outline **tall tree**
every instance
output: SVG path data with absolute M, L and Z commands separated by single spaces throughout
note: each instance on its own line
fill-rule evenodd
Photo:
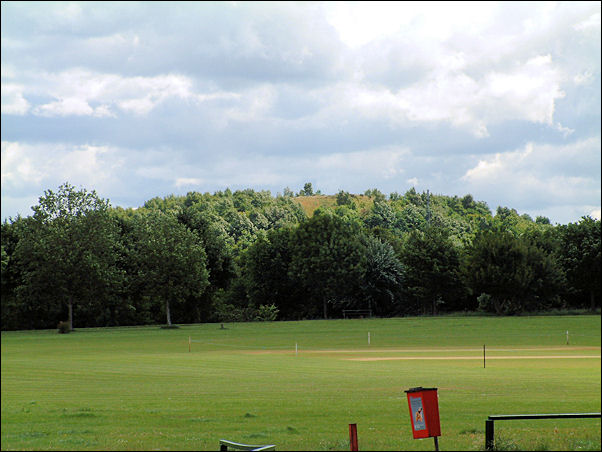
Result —
M 365 258 L 365 271 L 363 285 L 365 297 L 369 302 L 369 308 L 375 312 L 379 316 L 395 314 L 399 312 L 401 302 L 403 287 L 403 268 L 395 253 L 394 249 L 390 244 L 379 239 L 373 236 L 364 236 L 362 239 Z
M 574 291 L 586 294 L 589 298 L 590 309 L 594 310 L 597 304 L 596 299 L 600 300 L 601 288 L 601 220 L 595 220 L 590 217 L 584 217 L 577 223 L 571 223 L 560 227 L 559 231 L 560 243 L 559 257 L 562 265 L 566 272 L 568 280 Z
M 278 307 L 281 317 L 286 319 L 303 318 L 309 313 L 303 303 L 299 285 L 288 275 L 292 257 L 291 254 L 292 238 L 294 234 L 294 227 L 285 227 L 278 230 L 272 230 L 258 238 L 256 242 L 248 249 L 244 256 L 243 263 L 243 269 L 244 281 L 248 299 L 253 306 L 268 305 L 274 304 Z
M 460 256 L 458 251 L 451 240 L 447 231 L 431 225 L 423 231 L 414 230 L 409 234 L 402 252 L 402 261 L 405 271 L 405 282 L 409 297 L 417 307 L 421 308 L 423 314 L 430 313 L 436 315 L 442 302 L 452 305 L 464 292 L 461 275 Z
M 24 319 L 21 312 L 22 306 L 16 296 L 16 290 L 19 285 L 21 278 L 21 274 L 18 268 L 15 264 L 14 254 L 20 237 L 20 231 L 25 221 L 22 217 L 18 217 L 10 222 L 6 220 L 1 224 L 1 243 L 2 257 L 1 280 L 1 296 L 0 300 L 1 308 L 1 324 L 3 329 L 33 328 L 37 326 L 30 323 L 30 319 Z
M 383 200 L 375 200 L 370 213 L 365 217 L 364 221 L 367 227 L 372 228 L 378 227 L 390 229 L 394 229 L 396 225 L 396 218 L 395 213 L 391 207 L 390 203 Z
M 193 300 L 193 305 L 189 307 L 189 311 L 192 315 L 191 321 L 197 323 L 202 321 L 210 316 L 209 310 L 215 301 L 218 291 L 227 288 L 236 274 L 233 252 L 234 239 L 228 236 L 226 230 L 228 225 L 209 208 L 199 203 L 185 208 L 178 217 L 178 220 L 198 235 L 206 253 L 206 264 L 209 276 L 209 284 L 202 296 L 202 304 L 198 305 L 198 300 Z
M 488 302 L 480 307 L 500 314 L 514 314 L 522 311 L 545 309 L 558 302 L 558 294 L 562 288 L 564 275 L 552 256 L 538 247 L 532 237 L 517 237 L 510 231 L 492 230 L 479 233 L 467 251 L 465 272 L 469 287 L 476 297 L 486 293 Z
M 209 283 L 209 277 L 206 265 L 207 257 L 200 238 L 177 220 L 173 215 L 156 210 L 150 210 L 137 215 L 132 233 L 133 237 L 130 254 L 135 263 L 137 281 L 141 291 L 154 300 L 162 302 L 165 310 L 167 326 L 172 326 L 171 309 L 174 303 L 181 303 L 189 297 L 199 300 Z
M 303 189 L 299 192 L 299 196 L 313 196 L 314 194 L 312 184 L 311 182 L 307 182 L 306 184 L 305 182 Z
M 115 264 L 118 231 L 115 222 L 108 214 L 109 202 L 99 197 L 95 191 L 77 190 L 68 183 L 64 183 L 57 191 L 47 190 L 39 200 L 39 204 L 33 207 L 34 214 L 30 221 L 26 222 L 23 235 L 17 246 L 15 254 L 23 270 L 23 284 L 20 291 L 22 296 L 33 297 L 43 304 L 45 299 L 67 305 L 69 326 L 73 330 L 73 308 L 78 303 L 95 303 L 104 301 L 120 283 L 120 274 Z
M 291 253 L 292 257 L 289 269 L 289 275 L 301 285 L 311 299 L 322 304 L 323 317 L 328 319 L 328 304 L 340 302 L 353 298 L 359 282 L 363 280 L 364 264 L 364 258 L 359 240 L 359 228 L 356 223 L 348 222 L 330 211 L 318 209 L 311 218 L 299 225 L 294 235 Z
M 348 207 L 353 209 L 355 206 L 352 195 L 350 193 L 343 190 L 340 190 L 336 196 L 336 204 L 339 206 L 348 206 Z

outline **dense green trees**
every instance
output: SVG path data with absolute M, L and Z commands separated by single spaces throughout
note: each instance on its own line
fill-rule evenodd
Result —
M 554 308 L 596 308 L 600 306 L 600 221 L 585 217 L 577 223 L 553 226 L 544 216 L 534 220 L 507 207 L 498 207 L 494 216 L 485 203 L 474 200 L 471 195 L 449 197 L 409 190 L 404 194 L 392 193 L 388 198 L 376 189 L 367 190 L 363 196 L 340 191 L 336 196 L 310 198 L 315 189 L 307 182 L 296 200 L 290 188 L 275 197 L 268 191 L 238 190 L 152 198 L 138 209 L 113 208 L 96 194 L 64 184 L 56 191 L 46 190 L 32 216 L 5 220 L 1 226 L 2 329 L 54 328 L 61 319 L 82 326 L 188 323 L 237 320 L 325 318 L 341 317 L 343 309 L 370 309 L 377 316 L 430 314 L 481 309 L 498 315 Z M 301 205 L 320 205 L 319 209 L 305 212 Z
M 24 223 L 21 237 L 15 249 L 14 258 L 20 270 L 21 283 L 17 288 L 17 295 L 23 306 L 31 306 L 32 310 L 45 305 L 44 312 L 62 312 L 62 307 L 67 306 L 69 327 L 73 329 L 73 306 L 93 303 L 93 300 L 103 300 L 109 306 L 115 290 L 121 282 L 120 273 L 116 266 L 117 230 L 116 225 L 108 213 L 109 202 L 98 197 L 94 191 L 78 190 L 66 183 L 60 186 L 56 193 L 49 189 L 39 200 L 39 204 L 33 207 L 34 215 Z
M 289 273 L 317 308 L 321 304 L 324 318 L 328 318 L 328 306 L 331 305 L 338 312 L 346 305 L 353 302 L 359 283 L 363 278 L 364 264 L 364 257 L 359 239 L 359 230 L 357 224 L 348 222 L 336 214 L 326 210 L 317 210 L 312 217 L 298 226 L 292 239 L 291 258 Z
M 133 216 L 132 238 L 128 252 L 129 258 L 133 263 L 133 284 L 137 286 L 141 294 L 146 297 L 163 301 L 167 325 L 172 326 L 171 307 L 188 299 L 198 302 L 209 283 L 209 274 L 206 267 L 206 254 L 200 238 L 184 225 L 178 222 L 176 217 L 156 210 L 150 210 Z
M 363 247 L 365 269 L 363 273 L 362 292 L 362 305 L 356 307 L 362 309 L 366 309 L 365 302 L 368 308 L 377 316 L 389 316 L 403 313 L 402 304 L 404 300 L 403 292 L 404 288 L 404 269 L 392 246 L 387 242 L 370 235 L 362 235 L 361 239 Z
M 475 295 L 482 296 L 479 300 L 481 309 L 499 314 L 513 314 L 523 311 L 529 311 L 560 306 L 560 296 L 564 289 L 564 276 L 557 262 L 548 254 L 527 237 L 517 237 L 507 230 L 491 230 L 478 233 L 466 255 L 466 272 L 467 280 Z
M 402 252 L 402 260 L 405 270 L 405 281 L 408 298 L 407 312 L 418 312 L 435 315 L 439 312 L 441 305 L 445 303 L 457 309 L 461 306 L 458 302 L 464 295 L 464 289 L 460 267 L 460 253 L 451 240 L 447 230 L 434 226 L 427 226 L 422 230 L 414 230 L 409 234 Z
M 305 318 L 314 315 L 314 307 L 303 298 L 303 290 L 289 271 L 291 266 L 293 247 L 294 228 L 290 226 L 269 231 L 267 234 L 260 236 L 247 252 L 242 263 L 245 289 L 250 305 L 256 308 L 262 305 L 278 305 L 281 317 L 289 319 Z
M 559 247 L 558 251 L 559 261 L 566 273 L 573 295 L 589 297 L 590 309 L 595 309 L 597 300 L 599 304 L 601 289 L 601 280 L 600 276 L 601 270 L 601 222 L 585 216 L 579 223 L 572 223 L 559 227 Z
M 17 289 L 21 284 L 22 279 L 20 270 L 15 260 L 15 251 L 20 239 L 25 222 L 22 217 L 18 217 L 9 222 L 5 220 L 1 226 L 1 245 L 2 255 L 1 278 L 1 309 L 2 329 L 8 328 L 12 329 L 21 328 L 39 328 L 41 326 L 33 321 L 32 316 L 24 313 L 24 303 L 17 299 Z

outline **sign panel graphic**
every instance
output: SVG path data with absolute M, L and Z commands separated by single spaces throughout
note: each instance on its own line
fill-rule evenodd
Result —
M 415 432 L 416 431 L 426 430 L 426 426 L 424 418 L 424 413 L 422 401 L 422 397 L 413 397 L 409 396 L 410 403 L 413 423 Z

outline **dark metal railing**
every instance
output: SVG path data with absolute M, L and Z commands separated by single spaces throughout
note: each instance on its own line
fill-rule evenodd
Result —
M 580 418 L 600 418 L 602 413 L 565 413 L 563 414 L 530 414 L 508 415 L 490 415 L 486 421 L 485 432 L 485 446 L 486 450 L 494 450 L 494 421 L 498 420 L 549 419 L 557 419 Z

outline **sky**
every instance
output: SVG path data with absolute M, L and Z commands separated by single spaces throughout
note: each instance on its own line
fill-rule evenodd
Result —
M 248 188 L 281 193 L 288 187 L 296 193 L 308 182 L 325 195 L 344 191 L 359 194 L 375 187 L 386 195 L 411 189 L 449 196 L 470 194 L 495 212 L 498 206 L 514 208 L 521 214 L 548 217 L 553 224 L 567 224 L 587 215 L 601 218 L 601 2 L 195 2 L 1 2 L 1 219 L 28 216 L 46 190 L 56 190 L 63 182 L 93 191 L 116 207 L 139 207 L 152 197 Z

